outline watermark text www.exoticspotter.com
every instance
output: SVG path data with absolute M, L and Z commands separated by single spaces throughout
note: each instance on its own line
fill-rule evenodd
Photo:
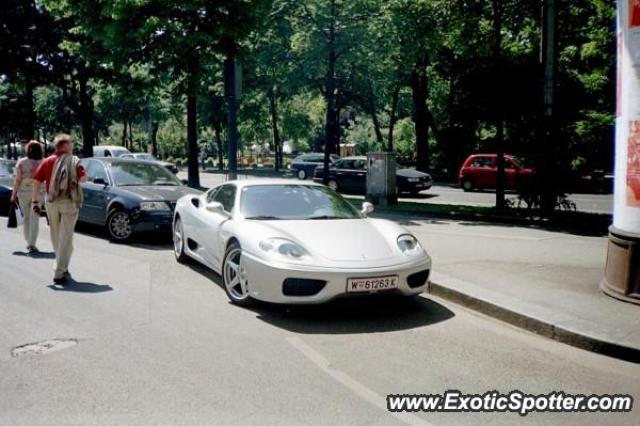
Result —
M 502 394 L 496 391 L 488 392 L 484 394 L 465 394 L 455 390 L 450 390 L 443 394 L 401 395 L 387 395 L 387 407 L 389 411 L 398 412 L 514 412 L 524 416 L 533 412 L 630 412 L 633 407 L 633 397 L 629 395 L 595 395 L 567 394 L 563 392 L 554 392 L 546 394 L 527 394 L 520 391 L 513 391 L 507 394 Z

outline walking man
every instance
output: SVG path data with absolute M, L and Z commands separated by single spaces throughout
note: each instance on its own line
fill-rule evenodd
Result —
M 46 189 L 46 208 L 50 226 L 51 240 L 55 255 L 54 275 L 53 280 L 55 284 L 64 284 L 70 277 L 68 269 L 73 249 L 73 238 L 74 230 L 83 198 L 80 183 L 85 181 L 85 172 L 77 157 L 72 156 L 73 149 L 71 135 L 61 134 L 54 138 L 55 152 L 40 163 L 34 175 L 35 182 L 32 197 L 33 209 L 36 213 L 40 214 L 40 185 L 45 181 Z

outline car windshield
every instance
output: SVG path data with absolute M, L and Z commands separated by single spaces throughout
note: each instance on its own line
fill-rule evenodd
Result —
M 121 148 L 111 148 L 109 150 L 112 156 L 117 157 L 127 154 L 129 154 L 129 152 L 127 149 Z
M 248 186 L 242 189 L 241 198 L 241 211 L 245 218 L 249 219 L 278 220 L 302 220 L 325 219 L 350 219 L 361 218 L 359 212 L 341 196 L 330 189 L 323 186 L 290 184 L 292 185 L 262 185 Z
M 116 186 L 148 186 L 153 185 L 178 186 L 182 184 L 175 176 L 163 167 L 153 163 L 147 163 L 123 161 L 109 164 L 110 171 Z

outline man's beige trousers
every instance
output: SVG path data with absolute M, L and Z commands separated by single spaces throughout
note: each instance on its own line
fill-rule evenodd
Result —
M 56 258 L 54 268 L 54 279 L 61 278 L 68 269 L 73 249 L 73 240 L 74 230 L 79 214 L 79 210 L 71 200 L 58 200 L 54 202 L 47 202 L 46 206 L 49 219 L 52 246 L 55 252 Z
M 30 186 L 24 189 L 21 188 L 18 192 L 18 201 L 24 218 L 23 229 L 24 238 L 28 247 L 30 246 L 35 247 L 38 235 L 39 227 L 39 215 L 32 211 L 32 188 Z

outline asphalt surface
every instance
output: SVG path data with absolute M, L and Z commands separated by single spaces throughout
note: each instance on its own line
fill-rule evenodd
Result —
M 461 189 L 450 185 L 434 185 L 431 189 L 421 192 L 418 196 L 409 198 L 401 198 L 402 201 L 409 201 L 419 203 L 444 204 L 478 206 L 490 207 L 495 205 L 495 191 L 481 191 L 465 192 Z M 569 194 L 568 199 L 574 202 L 578 211 L 611 214 L 613 211 L 613 194 Z M 205 187 L 211 187 L 223 182 L 226 175 L 210 173 L 200 173 L 201 185 Z M 507 198 L 517 204 L 517 195 L 514 193 L 508 193 Z M 183 179 L 187 178 L 186 172 L 180 172 L 179 177 Z M 241 174 L 240 178 L 247 178 L 247 177 Z M 250 176 L 248 178 L 254 178 L 256 177 Z
M 197 265 L 185 266 L 175 262 L 168 239 L 144 239 L 131 245 L 110 244 L 98 229 L 82 226 L 77 236 L 71 269 L 75 282 L 66 287 L 51 286 L 52 265 L 47 227 L 43 224 L 39 245 L 44 253 L 34 258 L 24 255 L 20 230 L 7 230 L 5 217 L 0 223 L 0 425 L 27 424 L 355 424 L 510 425 L 515 424 L 638 425 L 638 408 L 628 414 L 534 413 L 524 417 L 509 413 L 475 414 L 438 413 L 394 414 L 385 411 L 386 394 L 440 393 L 453 388 L 465 393 L 521 391 L 534 394 L 558 391 L 580 394 L 630 394 L 640 398 L 640 365 L 608 358 L 536 336 L 444 301 L 429 297 L 352 300 L 312 307 L 291 307 L 260 304 L 249 310 L 230 305 L 216 275 Z M 418 235 L 429 250 L 435 241 L 426 231 Z M 22 347 L 60 338 L 46 345 Z

